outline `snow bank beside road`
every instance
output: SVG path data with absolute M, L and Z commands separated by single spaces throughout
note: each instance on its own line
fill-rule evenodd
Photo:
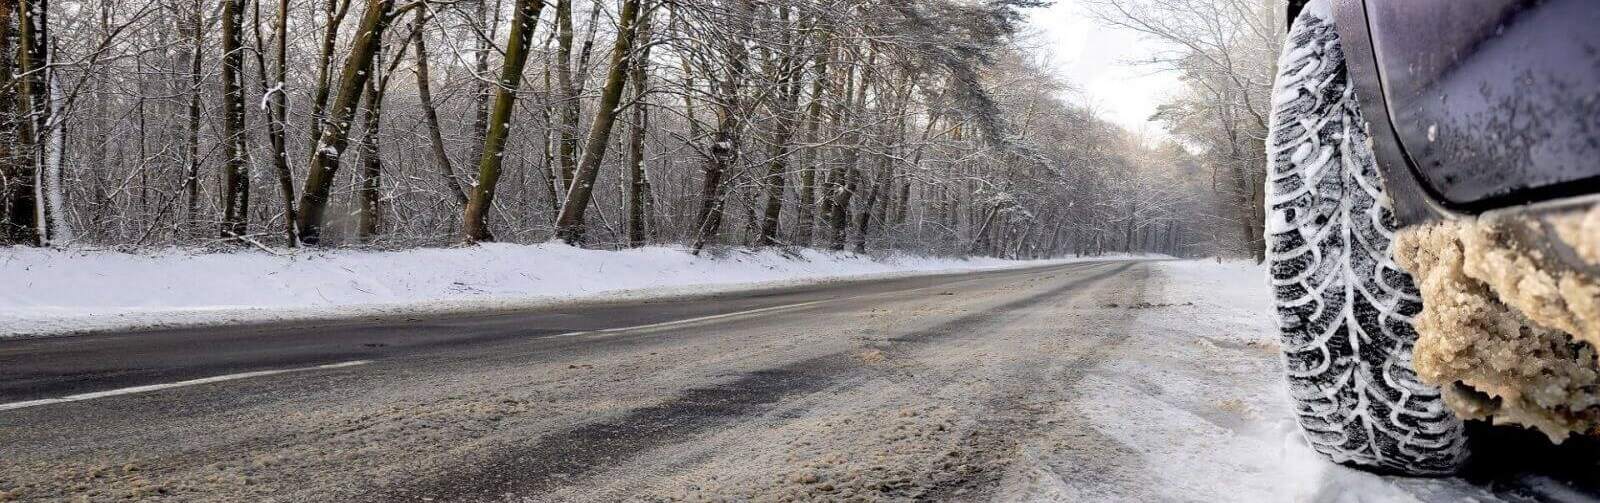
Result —
M 17 247 L 0 249 L 0 275 L 7 287 L 0 290 L 0 337 L 42 335 L 112 329 L 375 315 L 403 312 L 429 312 L 522 307 L 571 299 L 697 293 L 765 285 L 811 282 L 852 277 L 1002 268 L 1045 263 L 979 258 L 964 260 L 903 256 L 877 257 L 803 250 L 796 256 L 770 251 L 753 252 L 733 251 L 717 256 L 696 257 L 676 248 L 653 247 L 620 251 L 587 250 L 552 243 L 537 245 L 489 244 L 473 247 L 378 252 L 346 250 L 305 252 L 280 256 L 260 252 L 210 253 L 171 251 L 142 255 L 102 251 L 66 251 Z

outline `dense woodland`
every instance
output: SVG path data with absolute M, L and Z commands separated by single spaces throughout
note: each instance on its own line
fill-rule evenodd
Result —
M 1178 255 L 1259 254 L 1264 124 L 1276 33 L 1268 3 L 1257 0 L 1094 0 L 1093 9 L 1103 19 L 1169 42 L 1171 50 L 1146 63 L 1183 74 L 1189 91 L 1166 101 L 1158 118 L 1174 136 L 1158 140 L 1129 133 L 1071 101 L 1071 83 L 1053 75 L 1028 35 L 1025 16 L 1033 0 L 0 0 L 0 244 L 53 246 L 394 247 L 551 240 L 602 249 L 661 244 L 687 247 L 784 246 L 1028 257 L 1144 250 Z

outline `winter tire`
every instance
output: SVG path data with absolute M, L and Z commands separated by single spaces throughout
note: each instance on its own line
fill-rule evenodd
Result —
M 1411 366 L 1412 347 L 1417 337 L 1411 318 L 1421 310 L 1421 299 L 1411 277 L 1392 261 L 1392 240 L 1396 227 L 1347 73 L 1341 46 L 1324 0 L 1313 0 L 1292 24 L 1280 59 L 1268 139 L 1268 174 L 1266 184 L 1266 238 L 1287 379 L 1297 418 L 1311 447 L 1336 461 L 1382 471 L 1415 475 L 1451 474 L 1466 458 L 1462 423 L 1445 405 L 1438 390 L 1419 381 Z

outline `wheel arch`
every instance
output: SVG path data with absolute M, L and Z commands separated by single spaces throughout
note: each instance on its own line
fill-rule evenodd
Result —
M 1284 19 L 1284 26 L 1289 26 L 1298 15 L 1311 0 L 1287 0 L 1286 16 Z
M 1358 102 L 1368 126 L 1368 131 L 1379 173 L 1383 179 L 1392 210 L 1401 228 L 1447 216 L 1449 213 L 1439 207 L 1416 179 L 1409 160 L 1394 129 L 1389 102 L 1378 67 L 1365 0 L 1322 0 L 1328 2 L 1345 57 L 1351 85 L 1355 88 Z M 1301 12 L 1312 0 L 1289 0 L 1290 21 Z

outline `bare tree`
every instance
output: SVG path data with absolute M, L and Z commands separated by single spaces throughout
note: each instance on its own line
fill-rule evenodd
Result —
M 1228 185 L 1216 187 L 1231 195 L 1236 205 L 1227 217 L 1236 223 L 1245 254 L 1261 259 L 1265 254 L 1262 226 L 1264 219 L 1265 158 L 1260 145 L 1265 140 L 1267 104 L 1275 57 L 1277 35 L 1271 3 L 1248 0 L 1193 0 L 1173 1 L 1127 0 L 1097 0 L 1091 4 L 1102 20 L 1143 34 L 1166 45 L 1170 49 L 1153 57 L 1151 63 L 1184 74 L 1190 92 L 1162 106 L 1158 114 L 1180 135 L 1206 148 L 1206 155 L 1213 160 L 1214 177 L 1227 179 Z
M 767 186 L 759 244 L 769 246 L 779 244 L 778 229 L 782 211 L 788 161 L 793 151 L 792 138 L 802 84 L 800 76 L 804 65 L 800 53 L 801 47 L 795 47 L 791 31 L 788 25 L 791 21 L 790 9 L 786 5 L 779 8 L 779 20 L 783 25 L 780 46 L 784 52 L 776 66 L 781 76 L 777 83 L 781 95 L 776 113 L 777 126 L 773 138 L 774 149 L 764 182 Z
M 299 204 L 300 213 L 297 223 L 302 243 L 314 245 L 320 242 L 324 218 L 335 174 L 348 144 L 350 126 L 370 75 L 369 70 L 381 44 L 384 32 L 395 14 L 394 0 L 368 0 L 366 10 L 342 72 L 337 96 L 328 117 L 320 128 L 321 136 L 312 152 L 312 160 Z
M 512 120 L 511 116 L 520 85 L 530 43 L 543 4 L 543 0 L 517 0 L 504 65 L 496 93 L 494 106 L 479 165 L 478 183 L 473 190 L 465 211 L 464 224 L 467 242 L 491 241 L 493 237 L 488 228 L 486 220 L 501 173 L 504 151 Z
M 652 33 L 650 8 L 640 7 L 645 10 L 638 18 L 638 26 L 633 45 L 638 46 L 638 56 L 630 60 L 632 65 L 631 82 L 634 91 L 629 140 L 627 215 L 628 219 L 627 241 L 630 247 L 643 246 L 647 241 L 647 214 L 646 204 L 650 197 L 650 185 L 646 170 L 646 138 L 649 125 L 649 109 L 646 102 L 648 94 L 650 49 Z
M 417 9 L 412 38 L 415 46 L 415 64 L 416 86 L 421 109 L 428 132 L 430 145 L 436 166 L 452 197 L 464 208 L 468 200 L 452 165 L 444 139 L 432 92 L 431 74 L 429 67 L 429 53 L 425 42 L 426 10 Z
M 222 188 L 222 204 L 223 212 L 221 234 L 222 238 L 243 238 L 248 235 L 249 183 L 250 178 L 248 161 L 245 157 L 248 148 L 245 135 L 245 110 L 242 81 L 243 77 L 243 61 L 242 24 L 245 7 L 245 0 L 223 0 L 222 35 L 223 130 L 224 164 Z
M 573 177 L 556 224 L 557 237 L 572 245 L 581 242 L 586 231 L 585 220 L 585 211 L 589 205 L 594 184 L 609 143 L 613 123 L 620 110 L 622 92 L 627 79 L 630 55 L 636 31 L 635 26 L 640 8 L 640 0 L 623 0 L 619 21 L 618 32 L 611 56 L 611 67 L 602 89 L 600 101 L 580 164 Z
M 704 166 L 704 180 L 701 193 L 701 203 L 691 249 L 698 254 L 719 232 L 724 216 L 727 192 L 727 176 L 739 158 L 743 110 L 740 89 L 746 78 L 748 52 L 743 39 L 749 36 L 752 13 L 749 0 L 730 0 L 720 16 L 733 30 L 723 37 L 719 44 L 724 70 L 715 83 L 716 94 L 713 104 L 717 125 L 710 138 L 707 157 Z
M 18 54 L 12 43 L 16 38 L 14 26 L 19 5 L 16 0 L 0 0 L 0 55 L 0 91 L 0 211 L 0 244 L 39 244 L 35 217 L 37 202 L 35 196 L 36 172 L 21 139 L 26 129 L 23 123 L 27 115 L 19 112 L 18 71 L 27 72 L 15 66 L 15 60 L 9 55 Z
M 256 58 L 259 85 L 263 103 L 271 105 L 267 115 L 267 129 L 272 158 L 284 206 L 283 217 L 286 246 L 294 247 L 299 241 L 295 223 L 296 218 L 293 174 L 289 164 L 286 133 L 287 115 L 286 83 L 287 75 L 288 0 L 278 0 L 274 28 L 274 73 L 270 81 L 267 75 L 266 51 L 261 28 L 261 0 L 255 0 L 255 10 L 254 31 L 256 42 L 254 53 Z
M 1124 132 L 1089 109 L 1061 99 L 1067 85 L 1039 64 L 1029 41 L 1018 37 L 1023 12 L 1034 0 L 807 0 L 673 2 L 566 0 L 546 37 L 531 39 L 541 2 L 378 0 L 255 1 L 254 20 L 238 20 L 248 3 L 170 0 L 131 10 L 112 0 L 82 0 L 71 4 L 17 1 L 0 4 L 0 44 L 15 44 L 0 54 L 0 226 L 5 244 L 47 244 L 55 227 L 90 245 L 212 245 L 220 223 L 260 247 L 305 244 L 403 247 L 489 239 L 528 243 L 559 237 L 599 249 L 660 243 L 690 248 L 803 246 L 1025 257 L 1131 251 L 1176 253 L 1245 252 L 1243 200 L 1252 184 L 1253 108 L 1258 108 L 1255 29 L 1221 11 L 1186 18 L 1239 29 L 1199 45 L 1211 59 L 1181 59 L 1189 48 L 1174 49 L 1166 67 L 1192 73 L 1192 91 L 1162 108 L 1162 117 L 1195 152 Z M 238 166 L 247 176 L 253 151 L 282 197 L 242 198 Z M 1201 1 L 1126 0 L 1117 4 L 1190 9 Z M 23 32 L 25 15 L 41 20 L 51 38 Z M 391 34 L 390 26 L 407 13 L 407 31 Z M 478 169 L 462 173 L 459 159 L 474 159 Z M 313 35 L 301 45 L 291 38 L 300 29 Z M 356 169 L 340 170 L 351 150 Z M 311 127 L 286 127 L 303 115 Z M 525 80 L 528 64 L 543 74 Z M 590 57 L 607 46 L 612 58 Z M 61 54 L 29 54 L 30 46 Z

